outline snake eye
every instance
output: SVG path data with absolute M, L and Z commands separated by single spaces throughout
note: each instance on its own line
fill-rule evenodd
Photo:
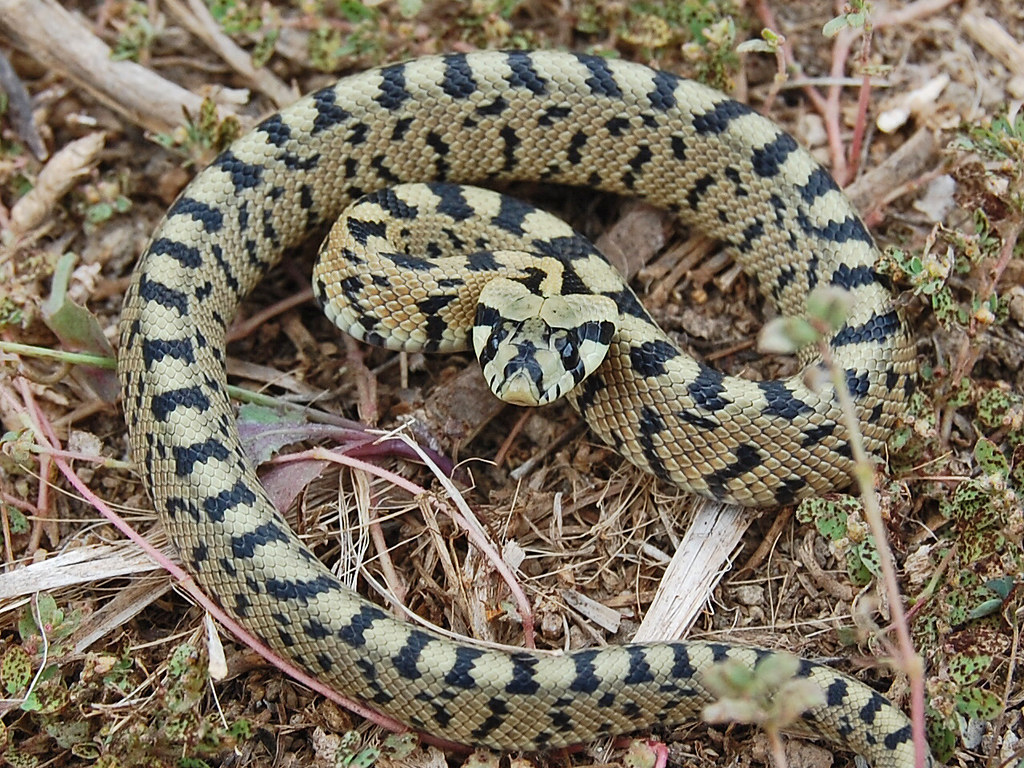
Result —
M 561 357 L 563 365 L 566 369 L 571 370 L 577 367 L 579 363 L 579 358 L 577 350 L 577 344 L 570 334 L 564 333 L 556 337 L 553 341 L 554 347 Z

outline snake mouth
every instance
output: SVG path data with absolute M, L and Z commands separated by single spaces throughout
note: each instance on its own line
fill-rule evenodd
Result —
M 543 393 L 539 392 L 537 383 L 525 369 L 521 369 L 510 376 L 506 375 L 501 391 L 500 399 L 510 404 L 527 407 L 537 406 L 545 403 Z

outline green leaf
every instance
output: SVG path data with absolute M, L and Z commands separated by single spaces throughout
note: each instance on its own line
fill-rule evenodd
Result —
M 974 455 L 982 470 L 987 474 L 997 474 L 1004 478 L 1009 476 L 1010 468 L 1005 456 L 997 444 L 987 438 L 981 437 L 976 443 L 974 449 Z
M 986 587 L 996 593 L 1002 599 L 1007 599 L 1014 584 L 1014 578 L 1010 576 L 1005 576 L 998 579 L 990 580 L 985 583 Z
M 268 461 L 286 446 L 304 440 L 312 428 L 301 412 L 289 411 L 248 403 L 240 407 L 237 419 L 243 445 L 247 454 L 260 464 Z
M 778 48 L 778 44 L 769 42 L 765 40 L 750 39 L 743 42 L 736 46 L 735 50 L 739 53 L 775 53 Z
M 1003 603 L 1002 599 L 994 598 L 986 601 L 969 611 L 967 615 L 970 620 L 979 619 L 997 613 L 1000 609 Z
M 926 720 L 927 728 L 928 743 L 931 747 L 935 758 L 942 764 L 948 763 L 954 753 L 957 742 L 957 734 L 942 722 L 943 718 L 933 710 L 929 710 Z
M 27 517 L 18 509 L 12 506 L 5 506 L 5 513 L 8 519 L 8 523 L 11 533 L 15 535 L 29 533 L 30 527 Z
M 409 732 L 398 734 L 390 734 L 385 737 L 382 745 L 386 755 L 391 762 L 401 762 L 412 754 L 418 746 L 418 738 Z
M 852 582 L 858 586 L 864 586 L 871 582 L 872 575 L 870 569 L 862 562 L 861 551 L 857 548 L 852 548 L 847 554 L 847 572 Z
M 850 25 L 846 14 L 832 19 L 823 26 L 822 31 L 823 36 L 827 38 L 832 38 L 839 34 L 842 29 Z
M 114 208 L 112 204 L 105 201 L 101 201 L 91 206 L 86 210 L 85 219 L 88 223 L 95 224 L 101 223 L 110 219 L 114 213 Z
M 881 578 L 881 559 L 873 537 L 869 535 L 857 548 L 862 564 L 877 578 Z
M 398 9 L 403 18 L 410 19 L 416 17 L 421 11 L 423 7 L 423 0 L 398 0 Z
M 999 698 L 989 691 L 973 686 L 962 690 L 957 698 L 957 708 L 966 715 L 972 718 L 983 721 L 990 721 L 997 717 L 1002 711 L 1002 706 Z
M 168 671 L 174 677 L 180 678 L 192 671 L 198 663 L 200 655 L 198 650 L 192 646 L 187 644 L 182 644 L 174 649 L 168 661 Z
M 976 655 L 960 654 L 948 660 L 948 672 L 951 680 L 961 686 L 966 687 L 972 686 L 980 680 L 983 674 L 991 665 L 992 657 L 988 655 Z
M 848 535 L 847 525 L 849 514 L 859 509 L 859 502 L 855 499 L 850 498 L 833 501 L 818 497 L 812 497 L 801 502 L 797 510 L 797 519 L 803 523 L 813 522 L 819 533 L 831 541 L 839 541 Z
M 33 677 L 32 661 L 28 653 L 19 644 L 9 648 L 0 660 L 0 678 L 6 691 L 11 697 L 26 689 Z
M 64 614 L 62 610 L 58 608 L 56 601 L 49 593 L 43 593 L 37 596 L 36 607 L 34 613 L 44 629 L 44 631 L 49 632 L 64 622 Z
M 100 757 L 100 748 L 97 744 L 90 742 L 80 742 L 75 744 L 70 748 L 71 754 L 80 759 L 87 761 L 91 765 L 96 765 L 95 761 Z
M 371 768 L 376 762 L 380 755 L 380 750 L 373 747 L 366 747 L 344 761 L 344 765 L 353 768 Z
M 252 724 L 248 719 L 242 718 L 232 723 L 228 730 L 228 734 L 233 738 L 240 741 L 252 738 L 253 732 Z
M 66 293 L 77 257 L 71 252 L 62 255 L 54 270 L 50 295 L 41 307 L 43 320 L 66 348 L 75 351 L 84 351 L 107 357 L 114 357 L 114 352 L 95 316 L 87 310 L 71 301 Z M 115 402 L 121 390 L 116 375 L 111 371 L 84 365 L 78 369 L 83 371 L 87 382 L 94 393 L 106 402 Z
M 45 725 L 45 732 L 63 749 L 70 749 L 90 739 L 90 723 L 85 720 L 51 721 Z
M 15 746 L 11 745 L 3 754 L 3 758 L 11 768 L 36 768 L 39 764 L 39 758 L 32 754 L 20 750 Z
M 53 597 L 47 593 L 41 593 L 36 599 L 35 604 L 26 605 L 23 610 L 18 623 L 19 633 L 22 640 L 34 640 L 40 638 L 45 634 L 50 639 L 67 634 L 65 624 L 65 615 L 62 609 L 58 608 L 57 604 Z
M 21 707 L 24 711 L 35 712 L 45 715 L 51 715 L 63 711 L 70 703 L 70 693 L 61 680 L 53 684 L 36 686 L 26 698 Z

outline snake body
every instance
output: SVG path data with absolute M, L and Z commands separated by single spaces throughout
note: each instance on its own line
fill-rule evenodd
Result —
M 313 675 L 345 693 L 437 737 L 499 749 L 537 750 L 693 719 L 711 698 L 701 679 L 708 667 L 730 658 L 752 667 L 772 652 L 701 642 L 586 649 L 556 656 L 483 650 L 410 627 L 349 590 L 304 548 L 269 501 L 239 443 L 226 388 L 224 334 L 241 299 L 285 252 L 359 196 L 401 181 L 525 179 L 580 185 L 648 198 L 732 246 L 741 265 L 757 274 L 762 291 L 787 314 L 800 314 L 810 288 L 821 282 L 849 288 L 857 298 L 847 323 L 828 342 L 853 392 L 869 450 L 879 451 L 912 385 L 913 347 L 885 282 L 874 269 L 878 254 L 864 226 L 827 173 L 773 124 L 714 90 L 638 65 L 567 53 L 489 52 L 424 58 L 347 77 L 262 122 L 198 174 L 172 207 L 140 260 L 123 306 L 119 363 L 130 442 L 163 524 L 199 584 L 244 626 Z M 779 504 L 849 483 L 850 463 L 846 434 L 829 390 L 817 395 L 800 381 L 744 382 L 678 358 L 660 338 L 645 330 L 628 343 L 635 375 L 631 390 L 616 389 L 616 373 L 605 373 L 575 396 L 577 406 L 597 433 L 640 465 L 687 489 L 753 506 Z M 866 756 L 875 766 L 910 766 L 913 752 L 908 720 L 879 693 L 827 667 L 801 660 L 797 674 L 821 687 L 826 702 L 805 714 L 814 731 Z M 646 317 L 631 293 L 613 296 L 621 314 Z

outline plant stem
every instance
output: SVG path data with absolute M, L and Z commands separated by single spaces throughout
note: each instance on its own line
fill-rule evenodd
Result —
M 827 342 L 822 340 L 819 344 L 823 360 L 828 367 L 848 432 L 848 439 L 854 461 L 854 477 L 857 482 L 866 517 L 874 537 L 879 555 L 884 587 L 890 607 L 892 622 L 896 630 L 898 642 L 893 664 L 907 675 L 911 688 L 912 731 L 915 748 L 915 768 L 924 768 L 926 759 L 926 745 L 924 707 L 924 668 L 922 658 L 915 652 L 897 579 L 894 557 L 888 539 L 874 482 L 874 468 L 865 448 L 856 409 L 842 372 L 833 362 Z

